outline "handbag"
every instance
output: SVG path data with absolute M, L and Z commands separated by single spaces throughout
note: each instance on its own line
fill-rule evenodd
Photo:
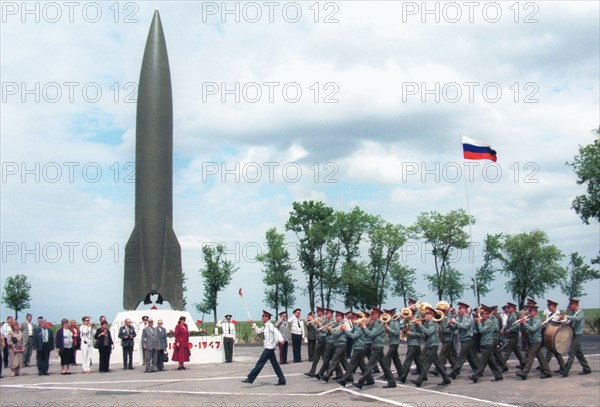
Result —
M 94 339 L 93 346 L 94 349 L 98 349 L 99 347 L 99 341 L 97 338 L 95 341 Z
M 163 362 L 165 363 L 169 361 L 169 357 L 167 353 L 165 352 L 163 355 Z

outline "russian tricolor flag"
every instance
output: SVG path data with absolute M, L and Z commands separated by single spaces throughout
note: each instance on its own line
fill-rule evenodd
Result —
M 497 160 L 496 151 L 490 147 L 491 145 L 481 141 L 464 136 L 462 136 L 462 140 L 463 148 L 464 159 L 477 160 L 488 159 L 494 162 L 498 161 Z

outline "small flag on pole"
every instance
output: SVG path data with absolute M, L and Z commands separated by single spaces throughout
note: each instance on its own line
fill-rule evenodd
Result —
M 240 297 L 244 297 L 243 296 L 242 288 L 239 288 L 238 295 L 239 293 Z
M 462 136 L 463 151 L 464 159 L 477 160 L 488 159 L 496 163 L 497 159 L 496 151 L 492 148 L 490 144 L 474 139 L 464 136 Z

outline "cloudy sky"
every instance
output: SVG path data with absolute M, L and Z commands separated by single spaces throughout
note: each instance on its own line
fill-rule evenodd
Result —
M 154 9 L 158 5 L 167 41 L 173 87 L 174 119 L 174 228 L 182 246 L 183 268 L 188 278 L 188 305 L 202 299 L 202 244 L 224 242 L 238 270 L 231 285 L 220 296 L 219 315 L 229 311 L 243 319 L 245 312 L 236 291 L 243 286 L 251 312 L 257 316 L 263 305 L 264 289 L 256 252 L 264 250 L 264 232 L 272 226 L 282 231 L 294 201 L 320 200 L 339 211 L 358 206 L 393 223 L 411 225 L 422 210 L 445 212 L 466 206 L 467 189 L 471 211 L 478 221 L 471 231 L 477 246 L 487 233 L 520 233 L 542 228 L 565 255 L 575 251 L 589 259 L 598 254 L 600 236 L 598 224 L 585 226 L 569 206 L 574 196 L 583 192 L 567 162 L 577 153 L 578 145 L 591 143 L 599 123 L 599 4 L 591 1 L 507 2 L 407 2 L 393 1 L 271 2 L 12 2 L 2 2 L 1 48 L 2 280 L 18 273 L 27 274 L 32 285 L 31 311 L 51 319 L 117 313 L 122 307 L 124 246 L 134 226 L 135 99 L 143 51 Z M 498 152 L 498 164 L 482 161 L 463 166 L 460 134 L 489 142 Z M 421 276 L 435 267 L 426 248 L 413 241 L 402 257 Z M 494 291 L 485 299 L 486 304 L 509 301 L 500 275 Z M 588 285 L 583 307 L 600 307 L 598 283 Z M 468 278 L 474 269 L 464 254 L 456 265 Z M 432 303 L 436 300 L 420 277 L 418 290 Z M 295 265 L 299 289 L 305 285 L 301 269 Z M 556 289 L 547 295 L 564 303 L 565 297 Z M 474 267 L 481 264 L 481 251 L 475 250 Z M 308 302 L 299 292 L 298 305 L 306 309 Z M 387 305 L 398 306 L 398 298 L 388 298 Z M 470 291 L 463 299 L 474 302 Z M 9 312 L 2 304 L 2 318 Z

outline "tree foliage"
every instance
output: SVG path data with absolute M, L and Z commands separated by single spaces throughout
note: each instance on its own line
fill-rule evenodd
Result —
M 470 287 L 476 298 L 478 306 L 481 304 L 481 298 L 483 297 L 491 291 L 491 284 L 495 279 L 497 274 L 500 270 L 498 266 L 499 251 L 501 246 L 502 234 L 496 234 L 492 235 L 488 234 L 485 239 L 483 251 L 483 263 L 480 267 L 476 269 L 475 278 Z
M 285 244 L 285 239 L 284 234 L 277 232 L 276 228 L 269 228 L 266 233 L 267 252 L 257 255 L 257 260 L 263 264 L 264 282 L 266 286 L 265 295 L 265 301 L 267 305 L 275 309 L 277 315 L 281 306 L 286 311 L 295 304 L 296 298 L 294 293 L 295 285 L 295 280 L 290 273 L 293 267 L 290 261 L 290 256 Z
M 600 223 L 600 138 L 597 137 L 592 144 L 584 146 L 579 146 L 579 154 L 574 157 L 574 161 L 566 164 L 572 167 L 577 176 L 577 184 L 586 186 L 586 194 L 579 195 L 572 201 L 572 207 L 580 217 L 585 224 L 589 224 L 590 219 L 594 219 Z M 593 131 L 600 137 L 600 127 Z
M 561 292 L 570 298 L 579 297 L 586 295 L 583 286 L 586 282 L 591 280 L 600 279 L 600 270 L 594 269 L 585 263 L 585 259 L 576 252 L 570 254 L 570 261 L 567 270 L 566 276 L 562 282 L 561 287 Z
M 550 244 L 546 233 L 540 230 L 535 230 L 530 232 L 503 236 L 500 249 L 495 255 L 502 264 L 502 273 L 509 277 L 505 285 L 507 290 L 517 301 L 520 309 L 524 306 L 525 300 L 528 296 L 535 297 L 542 296 L 548 289 L 556 287 L 564 278 L 566 271 L 559 263 L 563 256 L 560 250 L 555 246 Z
M 215 246 L 205 245 L 202 249 L 205 267 L 200 270 L 202 276 L 204 280 L 204 297 L 202 303 L 196 304 L 196 308 L 199 312 L 206 313 L 212 310 L 215 324 L 217 320 L 218 293 L 224 289 L 231 281 L 232 275 L 237 269 L 230 260 L 226 260 L 224 252 L 224 246 L 220 244 Z
M 438 294 L 438 300 L 442 300 L 447 290 L 446 286 L 448 281 L 447 270 L 452 252 L 458 249 L 464 249 L 469 246 L 468 235 L 464 228 L 470 224 L 475 224 L 475 218 L 469 215 L 462 209 L 457 209 L 450 212 L 444 215 L 434 211 L 428 213 L 424 212 L 419 215 L 415 225 L 415 229 L 419 236 L 432 246 L 432 253 L 434 257 L 435 267 L 435 274 L 431 274 L 426 276 L 430 283 L 430 288 Z
M 396 261 L 392 265 L 390 272 L 391 288 L 393 295 L 397 295 L 403 298 L 404 307 L 407 307 L 407 301 L 409 297 L 418 297 L 421 295 L 415 290 L 416 276 L 416 269 L 403 265 Z
M 326 205 L 322 202 L 306 201 L 293 203 L 293 209 L 285 226 L 286 230 L 294 232 L 299 240 L 299 256 L 302 269 L 306 276 L 310 309 L 314 311 L 315 305 L 315 288 L 324 272 L 325 262 L 325 246 L 328 241 L 331 227 L 334 215 L 334 210 Z
M 31 286 L 26 275 L 18 274 L 13 277 L 12 276 L 7 278 L 4 285 L 3 302 L 9 308 L 15 310 L 15 319 L 18 320 L 18 312 L 30 307 L 30 301 L 31 299 L 30 294 Z

